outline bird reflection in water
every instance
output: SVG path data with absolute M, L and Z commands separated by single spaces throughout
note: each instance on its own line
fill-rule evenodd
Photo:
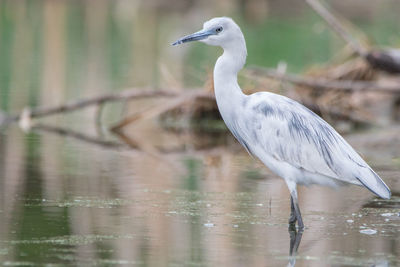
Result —
M 297 252 L 301 242 L 303 231 L 303 229 L 301 229 L 297 230 L 294 224 L 290 224 L 288 230 L 290 238 L 289 255 L 289 261 L 288 266 L 295 266 Z

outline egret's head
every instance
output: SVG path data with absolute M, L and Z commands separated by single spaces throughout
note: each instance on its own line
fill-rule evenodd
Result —
M 197 32 L 187 36 L 183 37 L 172 44 L 175 45 L 181 44 L 187 42 L 196 41 L 200 41 L 210 45 L 219 46 L 225 48 L 234 43 L 240 42 L 244 42 L 244 38 L 242 33 L 239 27 L 231 18 L 225 17 L 217 17 L 219 18 L 214 18 L 204 23 L 203 29 Z

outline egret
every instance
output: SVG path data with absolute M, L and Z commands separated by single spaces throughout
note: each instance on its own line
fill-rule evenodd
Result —
M 273 172 L 285 180 L 291 196 L 291 213 L 289 219 L 289 225 L 295 225 L 296 221 L 299 229 L 303 229 L 304 225 L 298 203 L 297 184 L 304 185 L 316 184 L 330 186 L 336 186 L 346 184 L 353 184 L 365 187 L 380 197 L 388 200 L 391 195 L 390 189 L 362 158 L 355 151 L 328 123 L 303 105 L 287 97 L 269 92 L 259 92 L 249 95 L 243 93 L 237 82 L 237 74 L 244 66 L 247 55 L 245 39 L 239 27 L 230 17 L 218 17 L 205 22 L 202 30 L 186 36 L 176 41 L 173 45 L 194 41 L 199 41 L 214 46 L 219 46 L 223 48 L 223 53 L 217 60 L 213 71 L 215 95 L 219 111 L 225 123 L 234 136 L 246 149 L 250 154 L 258 158 Z

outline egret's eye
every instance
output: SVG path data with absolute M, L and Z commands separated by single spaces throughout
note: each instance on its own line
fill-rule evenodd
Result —
M 218 33 L 222 32 L 223 28 L 221 27 L 219 27 L 215 29 L 215 32 Z

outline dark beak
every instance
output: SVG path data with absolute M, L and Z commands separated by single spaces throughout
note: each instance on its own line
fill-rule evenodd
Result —
M 193 41 L 197 41 L 205 39 L 214 34 L 214 32 L 210 30 L 201 30 L 201 31 L 191 34 L 181 38 L 172 44 L 172 45 L 176 45 L 184 43 Z

